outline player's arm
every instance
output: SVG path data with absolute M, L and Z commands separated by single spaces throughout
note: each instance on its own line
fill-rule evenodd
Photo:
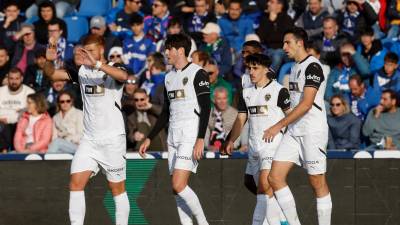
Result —
M 222 151 L 223 155 L 225 153 L 230 154 L 233 150 L 233 144 L 240 135 L 243 127 L 247 120 L 248 113 L 247 111 L 247 107 L 243 98 L 243 94 L 241 92 L 240 97 L 238 103 L 238 113 L 232 128 L 228 135 L 226 139 L 227 140 L 223 147 Z
M 280 107 L 283 112 L 287 115 L 291 112 L 290 105 L 291 104 L 290 99 L 290 95 L 288 89 L 284 88 L 282 88 L 279 93 L 278 95 L 278 99 L 277 106 Z
M 322 69 L 320 65 L 316 63 L 312 63 L 306 68 L 305 75 L 306 79 L 303 91 L 303 97 L 299 104 L 284 118 L 276 124 L 270 128 L 264 131 L 264 137 L 266 141 L 271 142 L 275 135 L 283 128 L 294 122 L 299 119 L 307 113 L 313 106 L 315 99 L 315 97 L 321 84 L 324 80 L 324 77 Z
M 122 64 L 115 64 L 112 66 L 105 64 L 102 63 L 100 67 L 99 66 L 99 70 L 103 71 L 106 74 L 112 77 L 113 79 L 118 81 L 122 83 L 126 81 L 128 76 L 128 74 L 125 68 Z M 96 63 L 97 65 L 97 62 Z
M 59 69 L 55 69 L 54 64 L 54 62 L 57 58 L 57 51 L 54 45 L 50 43 L 53 41 L 49 39 L 49 46 L 46 50 L 46 60 L 43 71 L 45 76 L 49 78 L 49 80 L 56 81 L 65 80 L 69 80 L 71 79 L 67 71 Z

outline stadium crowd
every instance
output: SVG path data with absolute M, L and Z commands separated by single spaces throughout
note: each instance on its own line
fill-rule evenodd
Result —
M 77 76 L 78 67 L 74 60 L 74 51 L 80 47 L 83 36 L 92 33 L 103 36 L 106 44 L 105 57 L 111 62 L 124 64 L 130 75 L 125 83 L 122 107 L 126 122 L 128 149 L 136 150 L 154 125 L 162 109 L 165 74 L 171 69 L 163 55 L 165 38 L 170 34 L 185 33 L 192 37 L 191 61 L 203 67 L 209 75 L 211 92 L 212 108 L 206 136 L 206 146 L 209 151 L 217 151 L 231 129 L 237 114 L 238 94 L 242 88 L 241 76 L 247 71 L 243 59 L 250 54 L 263 53 L 271 58 L 275 78 L 285 87 L 289 87 L 288 75 L 294 62 L 290 61 L 282 49 L 284 31 L 293 26 L 303 27 L 309 35 L 308 52 L 321 60 L 327 80 L 325 98 L 328 115 L 329 133 L 329 149 L 400 149 L 400 112 L 398 107 L 400 94 L 400 70 L 399 66 L 400 46 L 400 0 L 285 0 L 171 0 L 121 0 L 117 2 L 109 0 L 21 0 L 1 1 L 0 36 L 0 152 L 41 153 L 74 153 L 81 137 L 83 127 L 82 102 L 78 84 L 65 81 L 50 82 L 45 75 L 46 49 L 49 39 L 55 39 L 58 58 L 54 63 L 56 68 L 68 68 L 76 73 L 70 76 Z M 153 140 L 150 150 L 166 151 L 166 129 Z M 242 151 L 246 151 L 248 138 L 245 131 L 235 145 Z

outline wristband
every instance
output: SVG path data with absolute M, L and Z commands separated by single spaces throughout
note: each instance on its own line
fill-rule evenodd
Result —
M 100 69 L 103 63 L 100 61 L 96 61 L 95 67 L 93 67 L 97 70 L 101 70 Z

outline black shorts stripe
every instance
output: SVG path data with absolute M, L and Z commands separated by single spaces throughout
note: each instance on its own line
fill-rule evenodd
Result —
M 194 113 L 198 116 L 200 117 L 200 113 L 196 111 L 198 110 L 194 109 Z
M 115 106 L 121 111 L 122 111 L 120 106 L 119 106 L 117 102 L 115 102 Z
M 315 103 L 313 103 L 313 106 L 320 110 L 321 112 L 322 110 L 322 108 Z
M 323 150 L 320 148 L 319 147 L 319 151 L 325 155 L 327 158 L 327 153 Z

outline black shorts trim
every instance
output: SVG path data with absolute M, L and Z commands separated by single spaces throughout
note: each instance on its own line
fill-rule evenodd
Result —
M 315 103 L 313 103 L 313 106 L 320 110 L 321 112 L 322 110 L 322 108 Z

